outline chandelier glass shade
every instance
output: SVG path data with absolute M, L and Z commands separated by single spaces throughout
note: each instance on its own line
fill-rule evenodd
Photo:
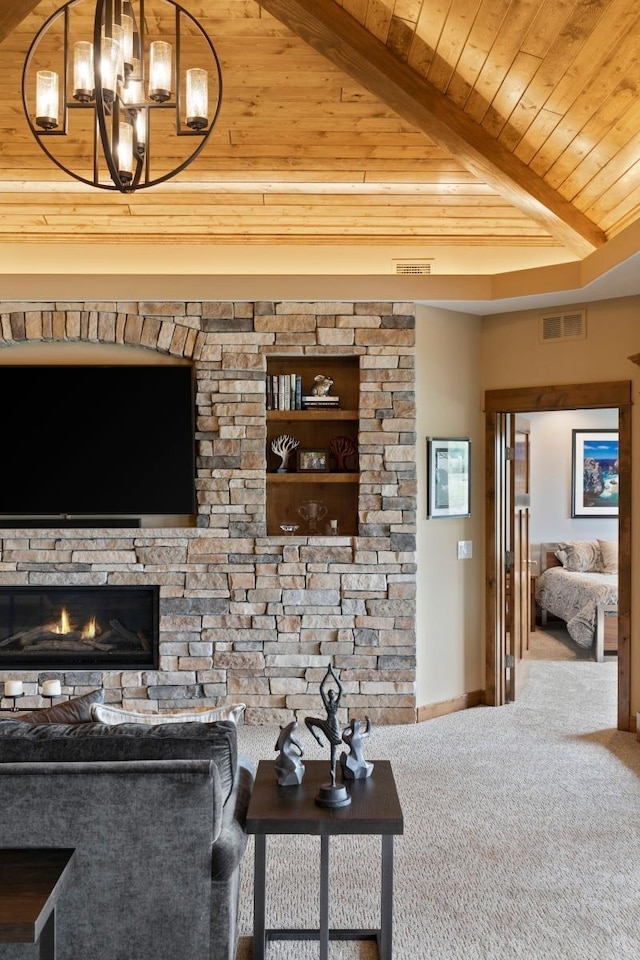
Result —
M 128 193 L 158 184 L 177 175 L 198 156 L 213 131 L 221 107 L 222 79 L 220 64 L 215 48 L 201 24 L 173 0 L 69 0 L 48 19 L 32 41 L 24 66 L 22 84 L 23 105 L 28 124 L 39 145 L 54 163 L 73 178 L 95 187 Z

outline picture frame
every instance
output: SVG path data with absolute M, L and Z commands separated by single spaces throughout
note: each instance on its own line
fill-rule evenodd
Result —
M 619 509 L 619 434 L 617 429 L 586 430 L 582 429 L 573 429 L 572 437 L 571 518 L 586 517 L 618 517 Z
M 471 442 L 469 438 L 448 438 L 428 437 L 427 442 L 427 485 L 428 495 L 427 518 L 467 518 L 471 516 L 470 497 Z
M 328 449 L 319 448 L 309 449 L 297 449 L 297 462 L 296 466 L 297 472 L 306 473 L 323 473 L 329 471 L 329 453 Z

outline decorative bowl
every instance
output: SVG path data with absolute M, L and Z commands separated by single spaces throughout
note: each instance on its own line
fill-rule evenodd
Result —
M 288 533 L 294 533 L 298 530 L 299 526 L 298 524 L 286 523 L 282 523 L 284 524 L 280 524 L 280 528 L 283 532 Z

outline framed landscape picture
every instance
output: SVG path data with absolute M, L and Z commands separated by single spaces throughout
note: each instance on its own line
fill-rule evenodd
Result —
M 618 431 L 611 429 L 602 430 L 572 430 L 572 498 L 571 517 L 618 517 L 619 482 L 618 469 L 619 446 Z
M 431 518 L 458 517 L 470 517 L 470 439 L 427 438 L 428 503 L 427 516 Z

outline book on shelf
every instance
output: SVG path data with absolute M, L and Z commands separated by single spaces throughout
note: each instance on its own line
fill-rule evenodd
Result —
M 301 374 L 267 374 L 266 405 L 267 410 L 285 411 L 290 410 L 302 410 L 302 379 Z
M 339 396 L 302 396 L 302 405 L 303 409 L 334 409 L 339 408 L 340 400 Z

